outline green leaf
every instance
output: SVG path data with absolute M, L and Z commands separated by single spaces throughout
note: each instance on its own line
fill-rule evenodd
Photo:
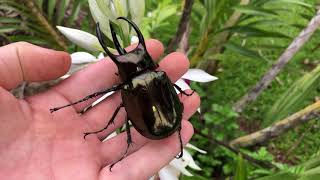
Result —
M 278 173 L 274 175 L 268 176 L 261 178 L 255 179 L 258 180 L 296 180 L 298 179 L 298 175 L 288 172 L 281 172 L 279 173 Z
M 47 40 L 45 39 L 38 38 L 33 36 L 27 35 L 12 35 L 14 36 L 10 36 L 9 39 L 12 42 L 24 41 L 29 42 L 35 44 L 47 44 Z
M 43 4 L 43 0 L 35 0 L 35 3 L 40 10 L 42 11 Z
M 20 23 L 23 22 L 19 19 L 15 18 L 4 17 L 0 17 L 0 23 Z
M 56 25 L 61 25 L 62 20 L 63 20 L 66 13 L 67 8 L 69 3 L 69 0 L 61 0 L 59 4 L 59 7 L 57 12 L 58 12 L 57 16 Z
M 248 179 L 247 170 L 246 163 L 242 156 L 241 155 L 240 153 L 238 156 L 236 171 L 235 175 L 234 180 L 246 180 Z
M 278 14 L 271 10 L 261 8 L 247 5 L 245 6 L 237 6 L 232 9 L 236 9 L 235 10 L 242 13 L 245 14 L 257 16 L 277 16 Z
M 21 30 L 22 29 L 21 26 L 17 26 L 14 25 L 10 26 L 0 26 L 0 33 L 7 33 L 12 32 L 17 30 Z
M 264 123 L 267 124 L 280 120 L 286 117 L 300 109 L 301 107 L 302 102 L 314 92 L 319 86 L 320 78 L 320 65 L 318 65 L 315 69 L 308 73 L 307 73 L 299 79 L 293 84 L 291 86 L 286 92 L 282 94 L 280 98 L 276 101 L 272 107 L 266 114 Z
M 47 9 L 48 17 L 49 21 L 52 21 L 53 20 L 54 10 L 56 6 L 56 0 L 49 0 L 48 3 L 48 11 Z
M 272 0 L 268 1 L 271 3 L 275 3 L 288 4 L 288 3 L 293 4 L 299 5 L 303 7 L 309 8 L 313 8 L 314 7 L 310 4 L 303 2 L 300 0 Z
M 243 47 L 237 44 L 230 42 L 229 42 L 224 45 L 224 47 L 225 47 L 230 50 L 240 54 L 244 56 L 250 57 L 256 59 L 264 60 L 264 58 L 257 53 L 253 51 Z
M 71 23 L 77 19 L 75 18 L 77 18 L 80 11 L 82 4 L 87 0 L 75 0 L 73 3 L 72 11 L 70 16 L 69 17 L 67 22 L 68 26 L 71 26 Z
M 224 30 L 229 31 L 235 33 L 239 33 L 244 35 L 248 37 L 252 37 L 269 38 L 271 37 L 276 38 L 286 38 L 290 39 L 292 38 L 288 36 L 281 33 L 269 31 L 262 30 L 257 28 L 246 26 L 235 26 L 233 27 L 227 28 Z

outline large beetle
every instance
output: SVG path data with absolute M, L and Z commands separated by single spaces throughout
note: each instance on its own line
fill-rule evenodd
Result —
M 177 131 L 179 136 L 181 152 L 178 158 L 182 157 L 182 149 L 183 147 L 180 133 L 181 129 L 181 124 L 183 109 L 183 105 L 180 101 L 174 87 L 181 93 L 188 96 L 193 95 L 184 92 L 176 85 L 172 83 L 164 71 L 156 70 L 158 66 L 147 52 L 144 38 L 136 24 L 124 17 L 117 18 L 128 22 L 136 32 L 139 40 L 139 42 L 135 49 L 129 52 L 122 48 L 116 36 L 112 23 L 110 21 L 110 28 L 114 44 L 119 54 L 119 55 L 112 54 L 104 43 L 103 36 L 98 23 L 96 29 L 97 36 L 101 45 L 109 57 L 117 66 L 120 78 L 122 83 L 115 85 L 110 88 L 95 93 L 87 96 L 85 98 L 73 103 L 63 106 L 50 109 L 51 112 L 53 112 L 66 107 L 71 106 L 95 97 L 114 91 L 121 91 L 122 102 L 116 109 L 107 125 L 102 129 L 97 131 L 84 133 L 84 138 L 90 134 L 95 134 L 101 132 L 109 127 L 113 123 L 116 116 L 120 109 L 124 107 L 127 113 L 126 127 L 127 137 L 127 148 L 123 156 L 116 162 L 110 166 L 110 171 L 113 166 L 127 155 L 129 147 L 132 142 L 129 121 L 130 121 L 136 130 L 141 134 L 147 138 L 156 140 L 165 138 Z

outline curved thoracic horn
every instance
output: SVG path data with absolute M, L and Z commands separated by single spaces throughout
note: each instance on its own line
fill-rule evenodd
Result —
M 121 19 L 126 21 L 133 27 L 137 34 L 139 40 L 139 44 L 140 42 L 146 49 L 144 38 L 141 32 L 135 23 L 128 19 L 124 17 L 119 17 L 116 19 Z
M 116 56 L 112 53 L 111 52 L 107 47 L 105 44 L 104 39 L 103 41 L 103 36 L 98 22 L 96 25 L 96 31 L 97 37 L 102 47 L 107 54 L 115 64 L 119 64 L 118 63 Z
M 120 55 L 122 55 L 126 53 L 125 49 L 122 48 L 120 44 L 116 35 L 116 33 L 113 26 L 111 21 L 109 21 L 110 29 L 112 36 L 115 47 Z

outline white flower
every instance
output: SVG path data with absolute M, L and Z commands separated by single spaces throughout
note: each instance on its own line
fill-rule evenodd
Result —
M 183 157 L 180 159 L 174 159 L 166 166 L 161 169 L 157 174 L 160 179 L 161 180 L 178 180 L 181 173 L 184 175 L 188 176 L 192 176 L 192 174 L 185 168 L 189 167 L 195 170 L 201 170 L 201 168 L 196 164 L 191 155 L 186 149 L 186 148 L 190 148 L 195 150 L 201 153 L 206 153 L 206 151 L 200 149 L 188 143 L 186 146 L 187 147 L 183 149 Z M 151 177 L 150 180 L 153 180 L 154 178 L 155 177 Z
M 125 36 L 132 40 L 134 32 L 135 31 L 129 32 L 129 27 L 127 22 L 123 21 L 115 21 L 117 17 L 128 17 L 130 13 L 131 18 L 138 26 L 141 22 L 144 15 L 145 9 L 145 0 L 130 0 L 127 4 L 127 0 L 118 0 L 114 1 L 106 0 L 89 0 L 88 3 L 89 3 L 90 11 L 95 22 L 99 22 L 100 27 L 104 35 L 111 39 L 111 34 L 110 30 L 109 21 L 111 21 L 118 24 L 122 30 Z M 103 49 L 98 41 L 97 37 L 87 32 L 76 29 L 61 26 L 57 26 L 57 29 L 68 39 L 75 44 L 89 51 L 99 52 L 103 51 Z M 119 40 L 120 44 L 122 42 L 120 38 Z
M 66 27 L 58 26 L 57 25 L 58 30 L 72 42 L 77 45 L 87 50 L 92 51 L 96 51 L 100 52 L 104 50 L 103 49 L 100 44 L 96 36 L 93 35 L 84 31 L 83 31 L 76 29 Z
M 175 83 L 176 84 L 183 90 L 191 89 L 189 85 L 184 81 L 187 80 L 198 82 L 208 82 L 213 81 L 219 79 L 216 77 L 211 75 L 200 69 L 190 69 Z

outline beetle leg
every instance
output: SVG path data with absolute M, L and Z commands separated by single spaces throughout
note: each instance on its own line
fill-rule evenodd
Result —
M 121 84 L 112 86 L 111 88 L 101 91 L 91 94 L 80 100 L 73 103 L 68 104 L 64 106 L 54 108 L 50 109 L 51 114 L 52 113 L 61 109 L 67 107 L 83 102 L 95 97 L 105 94 L 112 91 L 120 90 L 123 86 L 124 85 L 123 83 Z
M 84 139 L 85 139 L 87 135 L 100 133 L 101 132 L 105 130 L 112 124 L 114 124 L 114 120 L 116 116 L 121 108 L 122 106 L 123 108 L 123 103 L 121 103 L 117 108 L 113 114 L 110 120 L 107 125 L 103 128 L 97 131 L 89 132 L 84 133 Z
M 174 84 L 172 85 L 182 94 L 188 96 L 192 96 L 195 91 L 194 90 L 190 93 L 187 93 L 182 90 L 178 85 Z
M 178 130 L 178 134 L 180 145 L 180 152 L 178 156 L 176 156 L 177 159 L 181 158 L 183 155 L 183 144 L 181 136 L 181 125 Z
M 109 167 L 110 172 L 111 172 L 114 165 L 122 160 L 128 155 L 128 151 L 130 146 L 132 143 L 132 139 L 131 135 L 130 128 L 129 120 L 127 118 L 126 124 L 127 140 L 127 145 L 126 150 L 122 157 L 114 163 L 110 165 L 110 169 Z

